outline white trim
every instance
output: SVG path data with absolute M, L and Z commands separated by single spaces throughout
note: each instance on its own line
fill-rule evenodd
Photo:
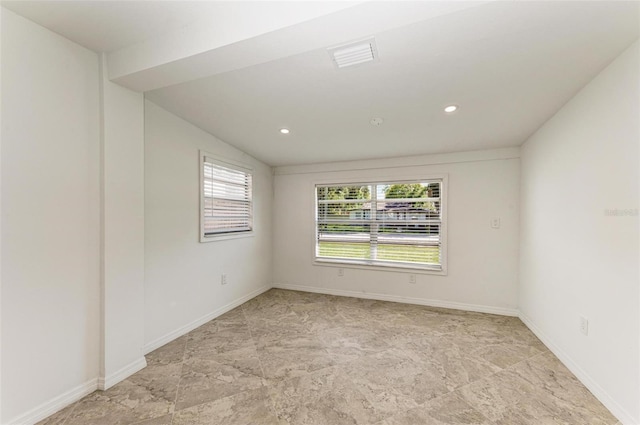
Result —
M 7 425 L 33 425 L 57 412 L 88 395 L 98 389 L 98 380 L 94 378 L 46 402 L 41 404 L 33 409 L 8 421 Z
M 314 259 L 313 264 L 315 266 L 350 269 L 373 270 L 383 272 L 388 272 L 414 274 L 418 274 L 442 276 L 446 276 L 447 272 L 436 268 L 430 268 L 426 266 L 416 266 L 404 263 L 399 264 L 387 263 L 383 263 L 369 264 L 364 261 L 341 259 L 336 259 L 319 257 L 319 258 Z
M 202 233 L 200 238 L 200 242 L 203 243 L 234 239 L 245 238 L 254 236 L 254 230 L 250 230 L 248 231 L 242 231 L 229 233 L 225 233 L 205 235 Z
M 115 372 L 105 377 L 98 377 L 98 389 L 102 390 L 106 390 L 110 388 L 116 384 L 124 380 L 135 373 L 145 368 L 147 365 L 145 357 L 144 356 L 134 361 Z
M 314 236 L 312 242 L 311 258 L 313 266 L 330 266 L 340 268 L 358 268 L 382 271 L 390 271 L 447 276 L 448 272 L 447 264 L 448 248 L 448 205 L 449 177 L 448 173 L 438 173 L 436 174 L 416 174 L 392 177 L 383 175 L 373 180 L 349 178 L 326 178 L 311 182 L 311 188 L 313 207 L 313 228 Z M 317 225 L 318 221 L 317 188 L 335 185 L 372 185 L 406 183 L 426 182 L 427 181 L 440 181 L 442 185 L 440 196 L 441 210 L 440 231 L 440 262 L 439 269 L 423 265 L 414 265 L 407 263 L 397 264 L 381 262 L 373 262 L 369 264 L 365 261 L 334 258 L 317 257 Z
M 640 424 L 640 418 L 634 419 L 631 413 L 628 412 L 621 406 L 586 372 L 568 355 L 557 345 L 539 328 L 534 323 L 531 319 L 521 312 L 517 315 L 520 319 L 579 380 L 623 425 L 636 425 Z
M 270 286 L 264 286 L 246 295 L 199 318 L 167 334 L 144 345 L 144 353 L 147 354 L 162 346 L 191 331 L 213 319 L 231 310 L 265 292 L 272 288 Z
M 515 159 L 520 158 L 520 146 L 505 148 L 438 154 L 399 157 L 380 159 L 346 161 L 338 162 L 309 164 L 303 165 L 281 166 L 274 168 L 274 175 L 308 174 L 363 170 L 378 170 L 419 166 L 485 161 L 511 159 Z
M 326 288 L 313 287 L 301 285 L 274 283 L 273 288 L 325 294 L 376 300 L 387 301 L 436 307 L 500 315 L 517 317 L 519 313 L 517 309 L 513 309 L 498 307 L 470 304 L 448 301 L 427 299 L 384 294 L 354 291 Z

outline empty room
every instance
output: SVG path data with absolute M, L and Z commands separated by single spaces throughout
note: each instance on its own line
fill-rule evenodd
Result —
M 8 1 L 0 0 L 0 425 L 640 425 L 640 1 Z

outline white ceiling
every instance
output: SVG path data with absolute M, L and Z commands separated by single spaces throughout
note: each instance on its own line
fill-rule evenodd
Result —
M 185 81 L 146 92 L 148 99 L 272 166 L 473 150 L 520 145 L 591 79 L 639 36 L 639 2 L 488 2 L 452 7 L 446 2 L 420 2 L 384 3 L 387 10 L 400 9 L 413 19 L 397 20 L 380 8 L 380 2 L 329 8 L 316 14 L 316 19 L 299 19 L 295 25 L 251 37 L 252 45 L 244 41 L 229 42 L 213 62 L 218 72 L 201 65 L 201 78 L 189 80 L 175 76 L 174 81 Z M 163 32 L 173 31 L 207 9 L 222 3 L 200 2 L 75 2 L 83 5 L 67 15 L 65 2 L 28 2 L 29 6 L 9 5 L 15 11 L 93 49 L 103 51 L 117 50 Z M 335 69 L 325 48 L 351 40 L 353 27 L 364 26 L 353 17 L 366 16 L 366 35 L 375 35 L 380 61 L 342 70 Z M 451 102 L 460 105 L 459 111 L 448 116 L 442 109 Z M 372 117 L 383 117 L 384 123 L 377 128 L 368 124 Z M 252 62 L 237 62 L 241 55 L 261 58 Z M 283 3 L 261 2 L 261 7 L 282 7 Z M 130 20 L 132 8 L 145 19 Z M 278 133 L 281 126 L 292 129 L 286 137 Z M 438 13 L 424 13 L 424 8 L 439 9 Z M 235 66 L 220 66 L 220 61 L 227 61 Z M 144 80 L 145 75 L 138 73 L 137 80 Z M 165 61 L 173 66 L 180 61 Z
M 169 1 L 69 1 L 64 4 L 57 1 L 2 1 L 3 6 L 47 28 L 92 50 L 100 52 L 108 52 L 122 48 L 128 45 L 141 42 L 164 31 L 176 30 L 196 19 L 200 15 L 209 11 L 213 4 L 209 2 L 187 1 L 183 2 Z
M 246 15 L 257 14 L 272 20 L 278 18 L 271 15 L 271 11 L 277 11 L 280 16 L 284 14 L 289 18 L 295 17 L 299 20 L 332 12 L 357 3 L 357 1 L 306 1 L 302 4 L 289 1 L 256 1 L 159 0 L 0 0 L 1 5 L 75 42 L 97 52 L 110 52 L 143 42 L 153 37 L 180 30 L 206 18 L 212 25 L 223 26 L 228 20 L 246 21 Z

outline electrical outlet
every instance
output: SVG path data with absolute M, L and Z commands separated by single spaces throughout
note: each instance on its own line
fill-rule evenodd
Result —
M 410 274 L 409 277 L 409 283 L 411 284 L 415 284 L 416 282 L 416 275 L 414 274 Z
M 500 228 L 500 218 L 498 217 L 496 217 L 491 219 L 491 228 L 498 229 Z
M 227 280 L 227 276 L 224 272 L 221 276 L 221 285 L 226 285 L 228 283 Z
M 343 268 L 339 268 L 338 271 L 338 276 L 340 277 L 344 276 L 344 270 Z
M 580 331 L 583 335 L 587 336 L 588 335 L 589 327 L 588 320 L 586 317 L 582 316 L 580 316 Z

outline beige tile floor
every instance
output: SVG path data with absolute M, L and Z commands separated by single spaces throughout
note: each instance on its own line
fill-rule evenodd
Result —
M 592 395 L 517 318 L 431 308 L 419 306 L 280 290 L 271 290 L 147 355 L 148 367 L 108 390 L 92 394 L 43 421 L 38 425 L 167 425 L 376 424 L 380 425 L 457 424 L 545 425 L 550 424 L 617 424 L 616 419 Z

